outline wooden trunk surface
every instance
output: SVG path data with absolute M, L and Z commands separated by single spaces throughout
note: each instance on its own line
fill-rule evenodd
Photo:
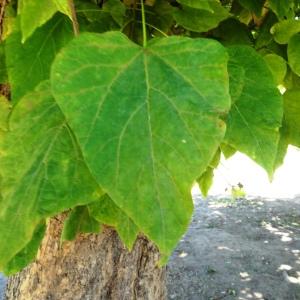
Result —
M 165 276 L 165 269 L 157 267 L 159 256 L 157 248 L 144 237 L 140 237 L 136 242 L 132 252 L 128 252 L 124 247 L 116 232 L 110 228 L 105 228 L 101 234 L 80 235 L 74 242 L 67 242 L 62 245 L 60 243 L 60 235 L 63 222 L 59 219 L 51 219 L 46 235 L 39 252 L 37 260 L 20 273 L 8 279 L 6 295 L 6 300 L 74 300 L 78 299 L 93 300 L 99 299 L 108 300 L 131 300 L 135 299 L 146 300 L 159 300 L 166 299 Z

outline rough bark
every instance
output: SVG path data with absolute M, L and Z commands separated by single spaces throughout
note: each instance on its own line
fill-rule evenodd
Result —
M 52 219 L 48 227 L 46 235 L 39 252 L 37 260 L 20 273 L 11 277 L 8 281 L 6 295 L 6 300 L 69 300 L 83 299 L 88 300 L 104 299 L 121 300 L 145 299 L 154 300 L 166 299 L 165 283 L 165 269 L 157 267 L 159 254 L 155 246 L 144 237 L 139 237 L 131 253 L 125 249 L 116 232 L 110 228 L 105 228 L 101 234 L 80 235 L 74 242 L 67 242 L 60 246 L 60 236 L 62 225 L 61 219 Z
M 0 41 L 2 41 L 3 24 L 4 17 L 5 11 L 5 7 L 9 1 L 7 0 L 0 0 Z

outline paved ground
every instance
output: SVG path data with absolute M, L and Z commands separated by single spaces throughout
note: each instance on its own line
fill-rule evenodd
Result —
M 195 214 L 189 230 L 179 244 L 172 257 L 168 266 L 168 289 L 169 293 L 168 300 L 230 300 L 234 299 L 243 300 L 257 299 L 262 300 L 300 300 L 300 198 L 290 199 L 268 199 L 252 198 L 234 201 L 220 197 L 215 197 L 205 200 L 196 197 Z M 4 279 L 0 277 L 0 295 L 3 290 Z
M 5 280 L 0 274 L 0 299 L 2 300 L 3 296 L 3 294 L 5 286 Z
M 207 200 L 196 199 L 196 207 L 194 217 L 189 230 L 178 246 L 168 266 L 168 283 L 169 299 L 192 300 L 228 300 L 232 299 L 247 300 L 253 299 L 276 300 L 300 300 L 300 198 L 290 200 L 280 199 L 253 199 L 233 201 L 215 197 Z

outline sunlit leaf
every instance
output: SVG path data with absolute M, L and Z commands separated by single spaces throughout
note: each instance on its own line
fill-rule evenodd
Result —
M 275 41 L 280 44 L 287 44 L 292 36 L 297 33 L 300 32 L 300 20 L 292 19 L 288 19 L 290 20 L 284 20 L 277 23 L 271 28 L 271 32 L 274 36 Z
M 104 34 L 83 34 L 73 41 L 58 55 L 52 70 L 52 87 L 57 101 L 65 115 L 79 142 L 85 159 L 95 178 L 121 210 L 125 212 L 141 230 L 157 244 L 163 253 L 170 253 L 189 223 L 193 208 L 190 191 L 193 182 L 205 170 L 223 137 L 226 125 L 218 118 L 228 110 L 230 103 L 227 72 L 227 54 L 223 47 L 216 41 L 204 39 L 193 39 L 178 37 L 155 39 L 150 42 L 147 48 L 142 48 L 130 41 L 122 33 L 111 32 Z
M 237 151 L 237 150 L 230 145 L 226 144 L 227 143 L 222 143 L 220 146 L 220 148 L 222 152 L 222 153 L 226 159 L 227 159 L 234 155 Z
M 229 61 L 229 73 L 234 72 L 234 78 L 238 77 L 238 71 L 240 71 L 242 81 L 233 81 L 231 75 L 230 80 L 230 84 L 239 85 L 232 90 L 239 91 L 232 94 L 232 98 L 233 104 L 229 115 L 227 119 L 228 128 L 226 134 L 225 141 L 236 149 L 246 154 L 264 168 L 271 176 L 273 172 L 273 166 L 275 159 L 279 138 L 279 129 L 281 125 L 283 110 L 282 99 L 274 81 L 272 74 L 263 58 L 258 55 L 251 47 L 242 46 L 229 47 L 230 60 Z
M 40 0 L 36 1 L 30 0 L 19 0 L 19 8 L 20 20 L 22 35 L 22 42 L 25 42 L 33 33 L 36 29 L 44 24 L 53 17 L 54 14 L 59 11 L 66 14 L 66 15 L 70 15 L 68 5 L 68 0 Z

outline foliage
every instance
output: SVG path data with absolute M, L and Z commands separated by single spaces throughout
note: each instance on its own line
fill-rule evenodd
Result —
M 0 84 L 10 85 L 10 98 L 0 97 L 0 172 L 1 176 L 0 223 L 0 269 L 9 275 L 23 268 L 34 258 L 45 231 L 46 220 L 63 212 L 68 213 L 62 235 L 62 241 L 74 239 L 78 233 L 99 232 L 102 224 L 115 227 L 127 248 L 131 249 L 139 233 L 146 235 L 159 247 L 164 263 L 189 224 L 193 209 L 190 188 L 197 179 L 204 195 L 208 193 L 221 153 L 228 157 L 239 151 L 246 154 L 266 170 L 270 177 L 282 162 L 289 144 L 300 147 L 300 23 L 299 18 L 300 6 L 298 0 L 202 0 L 147 0 L 143 2 L 136 0 L 75 0 L 45 1 L 13 0 L 6 6 L 0 48 Z M 279 85 L 287 90 L 283 97 L 279 91 Z

